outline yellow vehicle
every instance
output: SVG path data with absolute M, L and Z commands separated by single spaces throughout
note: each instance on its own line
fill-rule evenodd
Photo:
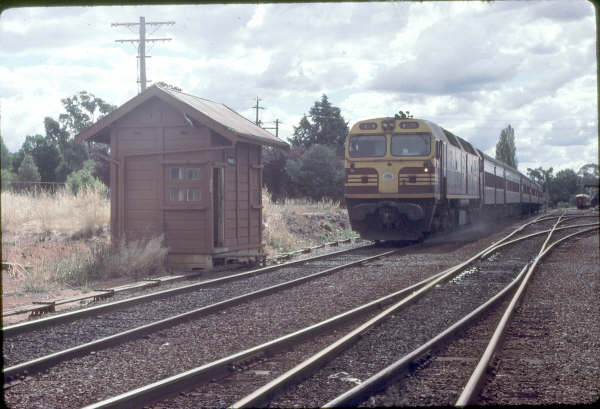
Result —
M 500 216 L 538 209 L 541 202 L 541 188 L 516 170 L 476 149 L 467 141 L 429 121 L 420 119 L 402 119 L 386 117 L 358 121 L 350 131 L 345 142 L 345 198 L 352 228 L 364 238 L 374 240 L 420 240 L 430 232 L 450 229 L 470 222 L 483 211 Z

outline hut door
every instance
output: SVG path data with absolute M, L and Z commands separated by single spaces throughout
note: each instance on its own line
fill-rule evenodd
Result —
M 213 244 L 215 248 L 223 246 L 224 228 L 224 169 L 216 166 L 213 170 L 213 224 Z

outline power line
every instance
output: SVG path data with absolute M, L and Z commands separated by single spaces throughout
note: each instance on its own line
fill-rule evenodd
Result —
M 155 39 L 146 38 L 146 25 L 153 25 L 157 26 L 164 25 L 174 25 L 175 21 L 155 22 L 146 22 L 145 17 L 141 16 L 139 23 L 111 23 L 112 27 L 121 26 L 129 27 L 139 25 L 139 39 L 124 39 L 114 40 L 117 42 L 138 42 L 138 55 L 137 57 L 139 61 L 139 74 L 140 92 L 143 92 L 146 88 L 146 83 L 151 81 L 146 79 L 146 64 L 145 59 L 151 57 L 151 56 L 146 55 L 146 42 L 167 41 L 173 40 L 170 38 L 153 38 Z

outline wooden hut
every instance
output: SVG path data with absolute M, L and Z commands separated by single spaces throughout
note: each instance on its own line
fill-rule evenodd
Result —
M 110 144 L 110 157 L 104 157 L 110 164 L 111 231 L 114 243 L 123 240 L 146 239 L 162 235 L 169 250 L 167 264 L 179 268 L 211 268 L 214 264 L 233 259 L 250 259 L 262 256 L 262 202 L 261 198 L 262 174 L 262 145 L 287 148 L 287 144 L 224 105 L 173 90 L 152 86 L 77 135 L 75 140 Z

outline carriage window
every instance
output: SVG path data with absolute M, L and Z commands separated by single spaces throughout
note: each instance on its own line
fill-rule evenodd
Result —
M 171 169 L 170 167 L 170 179 L 173 180 L 182 180 L 184 179 L 184 175 L 183 168 L 176 167 L 172 167 Z
M 350 157 L 381 157 L 385 155 L 386 151 L 386 139 L 384 135 L 354 135 L 350 136 L 348 149 Z
M 200 189 L 187 189 L 187 201 L 200 201 L 201 199 L 201 193 Z
M 187 176 L 188 180 L 199 180 L 201 177 L 201 169 L 199 168 L 187 168 Z
M 170 200 L 173 201 L 184 201 L 185 199 L 185 191 L 184 189 L 176 188 L 170 188 L 169 190 Z
M 392 135 L 391 144 L 391 153 L 395 156 L 427 156 L 431 151 L 431 138 L 430 134 L 417 133 L 413 134 L 400 134 Z

